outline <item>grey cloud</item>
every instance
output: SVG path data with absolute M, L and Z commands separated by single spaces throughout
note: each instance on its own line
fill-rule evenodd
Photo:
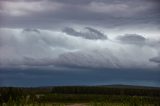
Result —
M 45 65 L 51 60 L 47 57 L 52 57 L 54 58 L 58 56 L 60 54 L 65 52 L 66 51 L 74 50 L 79 44 L 73 39 L 63 35 L 62 33 L 55 33 L 51 31 L 47 31 L 34 29 L 20 30 L 4 29 L 0 29 L 0 34 L 1 32 L 0 39 L 0 64 L 3 65 L 10 65 L 14 64 L 25 65 L 41 65 Z
M 160 57 L 153 57 L 155 58 L 151 58 L 150 61 L 152 62 L 159 63 L 160 65 Z
M 94 40 L 101 39 L 107 39 L 107 36 L 105 35 L 101 32 L 95 29 L 88 27 L 84 28 L 88 30 L 85 32 L 83 31 L 79 32 L 75 30 L 72 28 L 67 27 L 63 29 L 63 32 L 72 36 L 82 37 L 86 39 L 90 39 Z
M 146 68 L 145 65 L 148 68 L 155 67 L 155 63 L 148 61 L 150 58 L 155 57 L 155 52 L 154 47 L 149 47 L 141 49 L 139 46 L 132 45 L 128 45 L 124 46 L 124 44 L 117 42 L 113 42 L 109 40 L 94 40 L 83 39 L 80 37 L 73 37 L 63 33 L 60 31 L 51 31 L 31 28 L 26 30 L 16 29 L 0 29 L 0 67 L 9 65 L 14 66 L 26 66 L 30 67 L 35 66 L 47 66 L 52 65 L 50 66 L 65 67 L 76 67 L 99 68 Z M 88 34 L 92 33 L 101 35 L 102 33 L 90 27 L 86 27 L 82 32 L 75 31 L 74 29 L 69 32 L 75 34 Z M 136 36 L 132 37 L 133 35 L 124 39 L 129 41 L 134 40 L 142 42 L 146 40 L 142 37 Z M 143 56 L 139 56 L 139 54 L 143 54 Z M 135 54 L 135 50 L 137 51 Z
M 23 28 L 23 33 L 28 32 L 32 32 L 39 33 L 41 32 L 37 29 L 33 28 L 25 28 L 24 30 Z
M 0 12 L 0 17 L 2 18 L 1 27 L 28 27 L 49 28 L 57 28 L 57 26 L 64 26 L 64 24 L 71 24 L 94 25 L 111 27 L 115 27 L 127 25 L 147 24 L 149 27 L 151 23 L 152 24 L 159 26 L 160 19 L 159 10 L 155 5 L 156 4 L 157 6 L 157 2 L 153 1 L 143 0 L 142 1 L 136 0 L 135 1 L 125 0 L 120 1 L 118 0 L 47 0 L 43 0 L 43 2 L 47 2 L 47 4 L 53 4 L 51 7 L 55 7 L 54 11 L 54 13 L 52 9 L 41 11 L 36 12 L 28 11 L 31 12 L 31 13 L 25 16 L 15 16 L 9 15 L 9 12 L 6 14 Z M 54 5 L 57 1 L 62 7 L 57 9 Z M 90 7 L 89 7 L 92 3 L 96 4 Z M 93 7 L 97 5 L 99 7 L 95 9 L 96 8 Z M 41 6 L 45 8 L 44 6 L 49 6 L 47 5 L 43 5 Z M 102 5 L 103 3 L 103 8 L 99 5 Z M 101 12 L 102 9 L 105 12 Z M 128 9 L 123 9 L 123 8 L 127 8 Z M 10 0 L 10 2 L 14 2 L 12 1 Z M 23 11 L 22 8 L 21 11 Z M 35 1 L 37 0 L 32 0 Z M 122 9 L 117 9 L 120 8 Z
M 145 44 L 146 38 L 140 35 L 136 34 L 126 34 L 122 36 L 118 36 L 117 39 L 121 41 L 122 43 L 135 44 L 142 44 L 140 45 Z
M 37 59 L 33 57 L 23 57 L 23 59 L 21 63 L 22 65 L 33 66 L 45 66 L 54 65 L 52 61 L 52 59 L 48 58 L 42 58 L 38 59 L 40 58 Z
M 60 55 L 55 61 L 55 65 L 60 66 L 69 67 L 73 67 L 90 68 L 119 68 L 119 64 L 117 58 L 110 53 L 110 51 L 107 52 L 107 54 L 105 54 L 106 52 L 104 54 L 104 50 L 103 52 L 98 50 L 94 50 L 96 51 L 90 51 L 84 52 L 86 51 L 71 52 Z
M 132 79 L 132 83 L 136 80 L 139 84 L 141 80 L 137 80 L 138 79 L 142 79 L 148 83 L 150 81 L 154 83 L 159 83 L 160 63 L 160 55 L 157 56 L 160 47 L 160 43 L 154 40 L 154 39 L 158 40 L 159 36 L 160 20 L 160 0 L 0 0 L 0 74 L 0 85 L 2 84 L 14 85 L 17 81 L 21 85 L 26 84 L 37 85 L 48 84 L 52 79 L 54 84 L 58 84 L 57 80 L 59 80 L 61 84 L 70 84 L 72 81 L 75 84 L 80 81 L 81 82 L 85 81 L 85 83 L 93 82 L 92 84 L 97 83 L 97 78 L 104 83 L 104 79 L 107 81 L 115 79 L 119 82 L 121 78 L 127 80 Z M 26 74 L 20 73 L 17 78 L 17 70 L 22 68 L 27 66 L 28 70 L 23 70 Z M 7 74 L 7 67 L 12 72 Z M 61 29 L 65 26 L 69 26 L 62 31 Z M 118 35 L 124 35 L 115 39 Z M 67 72 L 72 70 L 74 74 Z M 34 72 L 34 68 L 39 69 Z M 18 79 L 22 77 L 22 82 Z M 45 72 L 49 72 L 46 76 Z M 131 33 L 138 33 L 136 34 L 129 34 Z M 97 69 L 96 73 L 93 71 Z M 105 35 L 106 32 L 109 35 Z M 145 37 L 141 36 L 145 34 Z M 46 70 L 50 68 L 50 71 Z M 85 71 L 89 69 L 89 72 Z M 118 70 L 115 73 L 114 70 Z M 79 70 L 83 69 L 83 71 Z M 87 75 L 87 77 L 83 76 Z M 54 70 L 59 69 L 61 70 Z
M 97 2 L 110 3 L 124 3 L 133 2 L 134 1 L 129 0 L 47 0 L 53 2 L 54 1 L 63 3 L 76 4 L 87 4 L 93 2 Z M 134 0 L 135 3 L 136 2 L 140 2 L 141 3 L 146 2 L 159 3 L 159 0 L 144 0 L 138 1 L 140 0 Z M 31 1 L 35 1 L 37 0 L 33 0 Z
M 97 30 L 90 27 L 86 27 L 86 29 L 88 29 L 94 36 L 95 34 L 96 39 L 99 39 L 97 38 L 102 39 L 107 39 L 107 36 L 105 35 L 101 32 Z
M 69 39 L 65 36 L 60 33 L 58 34 L 59 33 L 55 34 L 57 33 L 52 33 L 52 31 L 49 33 L 48 33 L 43 30 L 42 31 L 34 28 L 26 28 L 25 30 L 24 28 L 22 32 L 25 37 L 26 35 L 26 41 L 27 39 L 29 43 L 30 41 L 35 44 L 35 42 L 40 43 L 40 45 L 43 44 L 50 47 L 55 47 L 69 49 L 74 49 L 76 45 L 77 44 L 72 45 L 72 43 L 68 43 L 72 41 L 72 39 Z
M 120 51 L 116 51 L 109 49 L 105 49 L 87 50 L 75 52 L 71 52 L 65 53 L 61 55 L 55 60 L 55 64 L 56 66 L 65 67 L 72 67 L 89 68 L 102 68 L 107 69 L 105 68 L 122 69 L 129 68 L 133 69 L 138 68 L 149 68 L 154 66 L 155 65 L 147 61 L 151 52 L 147 54 L 146 54 L 143 53 L 147 51 L 143 51 L 139 50 L 138 54 L 139 53 L 145 54 L 142 56 L 138 58 L 140 59 L 135 58 L 138 56 L 135 52 L 134 54 L 135 49 L 131 50 L 127 50 L 120 48 L 119 47 Z M 124 52 L 119 52 L 122 51 Z M 147 67 L 144 67 L 145 66 Z
M 156 57 L 154 57 L 149 59 L 150 62 L 156 63 L 159 68 L 160 66 L 160 56 Z

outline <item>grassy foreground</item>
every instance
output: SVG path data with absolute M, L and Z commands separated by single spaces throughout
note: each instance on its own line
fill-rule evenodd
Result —
M 7 87 L 0 88 L 0 106 L 160 106 L 160 89 L 158 88 L 134 87 L 130 87 L 100 86 L 72 86 L 65 86 L 61 87 L 49 87 L 29 88 L 11 88 L 13 87 L 5 88 Z

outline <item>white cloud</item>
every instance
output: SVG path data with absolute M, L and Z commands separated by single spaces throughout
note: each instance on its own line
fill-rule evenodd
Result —
M 80 38 L 81 37 L 70 36 L 60 31 L 30 29 L 26 30 L 18 29 L 0 29 L 0 66 L 26 66 L 30 67 L 35 66 L 47 66 L 49 65 L 63 67 L 63 66 L 70 67 L 68 66 L 77 67 L 100 68 L 152 68 L 157 67 L 156 63 L 149 61 L 149 58 L 156 57 L 158 53 L 157 46 L 151 46 L 147 44 L 143 46 L 135 45 L 127 45 L 117 41 L 113 39 L 103 40 L 91 40 Z

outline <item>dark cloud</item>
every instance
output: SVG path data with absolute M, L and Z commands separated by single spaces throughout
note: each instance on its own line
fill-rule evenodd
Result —
M 67 27 L 63 29 L 63 32 L 69 35 L 78 37 L 82 37 L 82 38 L 95 40 L 100 39 L 107 39 L 107 36 L 105 35 L 101 32 L 95 29 L 88 27 L 84 28 L 88 31 L 81 31 L 79 32 L 75 30 L 72 28 Z
M 150 59 L 148 60 L 155 63 L 156 63 L 159 68 L 160 66 L 160 56 L 156 56 L 158 57 L 154 57 Z
M 100 85 L 119 84 L 127 84 L 132 85 L 130 84 L 140 85 L 155 86 L 159 86 L 160 88 L 160 76 L 159 78 L 160 72 L 158 71 L 146 69 L 148 70 L 137 69 L 132 70 L 134 69 L 127 70 L 129 69 L 124 70 L 118 69 L 100 69 L 95 70 L 85 69 L 68 69 L 71 71 L 69 71 L 66 69 L 62 69 L 58 70 L 53 68 L 48 70 L 46 69 L 36 69 L 32 68 L 28 69 L 14 69 L 16 68 L 10 69 L 2 69 L 1 67 L 0 72 L 0 86 L 23 86 L 27 87 L 40 86 L 55 86 L 62 85 L 60 86 L 69 85 Z M 75 71 L 75 70 L 79 70 L 80 71 Z
M 95 39 L 107 39 L 107 36 L 105 35 L 101 32 L 97 30 L 90 27 L 86 27 L 86 29 L 90 31 L 90 33 L 94 35 L 95 37 Z
M 3 20 L 1 23 L 1 27 L 28 27 L 49 28 L 55 28 L 58 26 L 64 26 L 64 24 L 73 24 L 94 25 L 103 26 L 114 27 L 128 25 L 147 24 L 149 27 L 151 23 L 158 26 L 160 22 L 159 6 L 156 6 L 159 4 L 157 0 L 151 1 L 153 0 L 140 0 L 142 1 L 136 0 L 133 1 L 129 0 L 121 0 L 123 1 L 115 0 L 23 0 L 23 7 L 19 4 L 20 5 L 15 4 L 22 0 L 7 0 L 11 2 L 11 4 L 5 4 L 1 3 L 3 6 L 1 10 L 0 15 L 1 20 Z M 29 1 L 35 2 L 37 2 L 32 4 L 27 3 L 25 3 Z M 37 7 L 35 7 L 41 4 L 41 8 Z M 4 0 L 0 2 L 4 2 L 6 0 Z M 28 8 L 28 5 L 30 5 L 30 8 Z M 35 3 L 40 3 L 38 4 Z
M 145 44 L 146 38 L 140 35 L 136 34 L 126 34 L 122 36 L 118 36 L 117 39 L 124 43 L 133 44 Z
M 110 3 L 122 3 L 133 2 L 134 1 L 129 0 L 47 0 L 53 2 L 54 1 L 63 3 L 76 4 L 87 4 L 93 2 L 97 2 Z M 138 1 L 140 0 L 134 0 L 135 3 L 136 2 L 140 2 L 141 3 L 146 2 L 159 3 L 160 3 L 160 1 L 158 0 L 144 0 Z M 38 1 L 36 0 L 30 0 L 33 1 Z
M 159 35 L 160 21 L 160 4 L 159 0 L 0 0 L 0 68 L 5 68 L 3 73 L 0 69 L 0 85 L 8 85 L 25 85 L 58 84 L 78 84 L 84 84 L 92 82 L 91 84 L 100 83 L 105 83 L 105 81 L 109 81 L 115 79 L 118 81 L 122 78 L 122 80 L 128 81 L 128 79 L 135 80 L 139 80 L 136 82 L 143 81 L 149 81 L 153 83 L 159 82 L 159 66 L 156 71 L 154 70 L 160 62 L 159 56 L 155 57 L 159 49 L 159 42 L 151 39 L 158 39 Z M 56 70 L 58 74 L 54 73 L 55 70 L 49 71 L 49 73 L 44 74 L 49 67 L 63 68 L 60 70 Z M 24 70 L 24 73 L 15 72 L 22 67 L 27 68 L 32 70 Z M 69 73 L 64 69 L 75 71 L 74 74 Z M 135 72 L 134 68 L 145 70 L 142 74 L 140 70 L 136 71 Z M 4 73 L 7 72 L 6 68 L 11 69 L 12 73 Z M 118 37 L 116 41 L 114 38 L 118 35 L 124 35 Z M 92 69 L 92 73 L 84 73 L 86 72 Z M 34 73 L 33 68 L 39 68 Z M 77 72 L 82 69 L 86 71 Z M 56 81 L 50 84 L 49 81 Z M 111 40 L 106 40 L 108 36 Z M 106 71 L 109 67 L 111 71 Z M 115 73 L 114 69 L 119 69 Z M 98 70 L 95 74 L 93 70 Z M 104 72 L 98 72 L 103 70 L 104 68 Z M 131 33 L 138 33 L 136 34 L 129 34 Z M 105 35 L 106 32 L 109 35 Z M 39 71 L 43 68 L 43 71 Z M 63 31 L 60 29 L 64 28 Z M 124 72 L 125 68 L 127 71 Z M 64 26 L 69 26 L 65 28 Z M 13 69 L 15 67 L 18 69 Z
M 47 66 L 51 65 L 50 60 L 51 59 L 39 59 L 28 57 L 23 57 L 22 65 L 31 66 Z
M 160 57 L 153 57 L 155 58 L 151 58 L 150 61 L 152 62 L 159 63 L 160 65 Z

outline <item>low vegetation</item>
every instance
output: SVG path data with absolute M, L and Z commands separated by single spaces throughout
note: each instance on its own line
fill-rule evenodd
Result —
M 159 88 L 139 87 L 125 87 L 105 86 L 64 86 L 62 87 L 49 87 L 29 88 L 21 88 L 5 87 L 1 87 L 0 90 L 0 106 L 71 106 L 76 103 L 80 105 L 74 105 L 76 106 L 127 106 L 160 106 L 160 90 Z

